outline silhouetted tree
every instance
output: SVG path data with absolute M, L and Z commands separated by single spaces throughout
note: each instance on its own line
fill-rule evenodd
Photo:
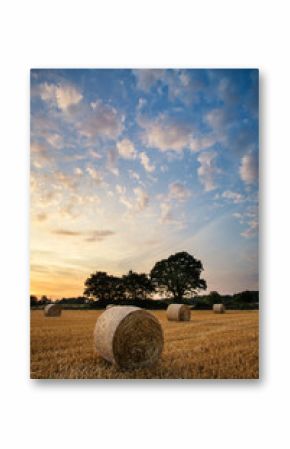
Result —
M 200 278 L 201 273 L 203 270 L 203 266 L 201 262 L 186 252 L 180 252 L 170 256 L 168 259 L 164 259 L 156 263 L 151 271 L 150 275 L 153 286 L 157 288 L 162 293 L 166 292 L 172 295 L 175 302 L 181 301 L 185 295 L 194 294 L 199 290 L 208 288 L 205 280 Z
M 108 275 L 106 272 L 97 272 L 91 275 L 85 282 L 84 295 L 102 302 L 110 302 L 114 300 L 125 299 L 124 291 L 124 287 L 121 279 L 117 277 Z
M 30 295 L 30 306 L 34 306 L 37 305 L 38 301 L 38 298 L 36 296 L 32 295 Z
M 130 270 L 127 274 L 122 277 L 122 279 L 125 291 L 126 297 L 133 300 L 140 299 L 146 299 L 146 296 L 154 292 L 154 288 L 151 281 L 148 276 L 144 273 L 137 273 Z
M 40 299 L 39 304 L 44 305 L 45 305 L 51 302 L 51 301 L 46 295 L 42 295 Z
M 208 303 L 211 305 L 218 303 L 223 303 L 221 295 L 216 291 L 211 291 L 207 297 Z

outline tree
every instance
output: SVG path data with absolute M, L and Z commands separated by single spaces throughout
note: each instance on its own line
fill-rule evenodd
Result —
M 100 272 L 100 271 L 90 275 L 90 276 L 85 282 L 84 295 L 97 300 L 105 303 L 108 302 L 108 303 L 114 300 L 124 299 L 124 288 L 121 279 L 117 277 L 109 275 L 105 272 Z
M 182 300 L 185 295 L 194 294 L 199 290 L 208 288 L 205 280 L 200 278 L 201 273 L 203 270 L 203 266 L 201 262 L 186 252 L 179 252 L 166 259 L 164 259 L 156 263 L 151 271 L 150 276 L 153 286 L 157 288 L 162 293 L 168 293 L 172 295 L 176 303 Z
M 122 277 L 124 287 L 125 291 L 126 297 L 133 300 L 142 299 L 146 299 L 146 296 L 151 294 L 154 290 L 152 283 L 148 276 L 144 273 L 137 273 L 130 270 L 127 274 Z
M 34 306 L 37 305 L 38 301 L 38 300 L 37 296 L 33 295 L 30 295 L 30 306 Z
M 222 302 L 220 294 L 216 291 L 211 291 L 208 296 L 208 301 L 210 305 L 217 304 L 215 303 L 220 303 Z

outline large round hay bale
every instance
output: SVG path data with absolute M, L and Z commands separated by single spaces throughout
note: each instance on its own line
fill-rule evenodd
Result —
M 190 308 L 186 305 L 182 304 L 172 304 L 168 306 L 167 311 L 167 317 L 169 321 L 190 321 L 191 316 L 191 312 Z
M 225 311 L 225 306 L 222 304 L 214 304 L 213 307 L 213 312 L 216 313 L 224 313 Z
M 57 317 L 61 315 L 61 311 L 62 311 L 61 305 L 57 304 L 48 304 L 44 309 L 44 315 L 47 317 Z
M 137 307 L 129 306 L 115 306 L 103 312 L 97 320 L 94 331 L 94 342 L 96 350 L 103 358 L 121 368 L 138 368 L 150 366 L 157 362 L 162 352 L 164 342 L 162 329 L 158 320 L 150 313 Z

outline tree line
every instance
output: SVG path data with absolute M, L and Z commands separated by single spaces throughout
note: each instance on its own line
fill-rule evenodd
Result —
M 212 292 L 207 295 L 197 296 L 198 292 L 207 288 L 207 283 L 201 276 L 203 269 L 202 262 L 186 252 L 179 252 L 165 259 L 158 261 L 148 275 L 144 273 L 137 273 L 132 270 L 120 277 L 109 274 L 103 271 L 96 271 L 87 278 L 84 285 L 84 296 L 76 298 L 64 298 L 58 301 L 62 304 L 91 307 L 105 307 L 108 303 L 141 305 L 148 308 L 166 308 L 168 304 L 173 302 L 189 304 L 197 308 L 210 308 L 214 303 L 221 302 L 230 307 L 237 308 L 256 308 L 258 303 L 258 292 L 251 292 L 247 291 L 232 295 L 221 296 L 218 292 Z M 30 299 L 31 306 L 44 305 L 51 301 L 44 295 L 39 299 L 32 295 Z M 160 299 L 152 300 L 157 295 Z

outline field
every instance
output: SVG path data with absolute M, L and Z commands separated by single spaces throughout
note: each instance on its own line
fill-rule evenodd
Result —
M 192 311 L 191 322 L 168 322 L 164 311 L 152 311 L 160 321 L 163 327 L 165 342 L 162 358 L 157 365 L 149 369 L 139 369 L 127 371 L 117 369 L 107 362 L 103 360 L 94 352 L 92 334 L 96 320 L 101 311 L 76 311 L 69 310 L 63 311 L 61 317 L 55 318 L 45 318 L 42 311 L 36 310 L 31 312 L 31 378 L 38 379 L 156 379 L 164 378 L 169 379 L 255 379 L 259 378 L 258 321 L 258 311 L 229 311 L 225 314 L 214 314 L 210 311 Z

